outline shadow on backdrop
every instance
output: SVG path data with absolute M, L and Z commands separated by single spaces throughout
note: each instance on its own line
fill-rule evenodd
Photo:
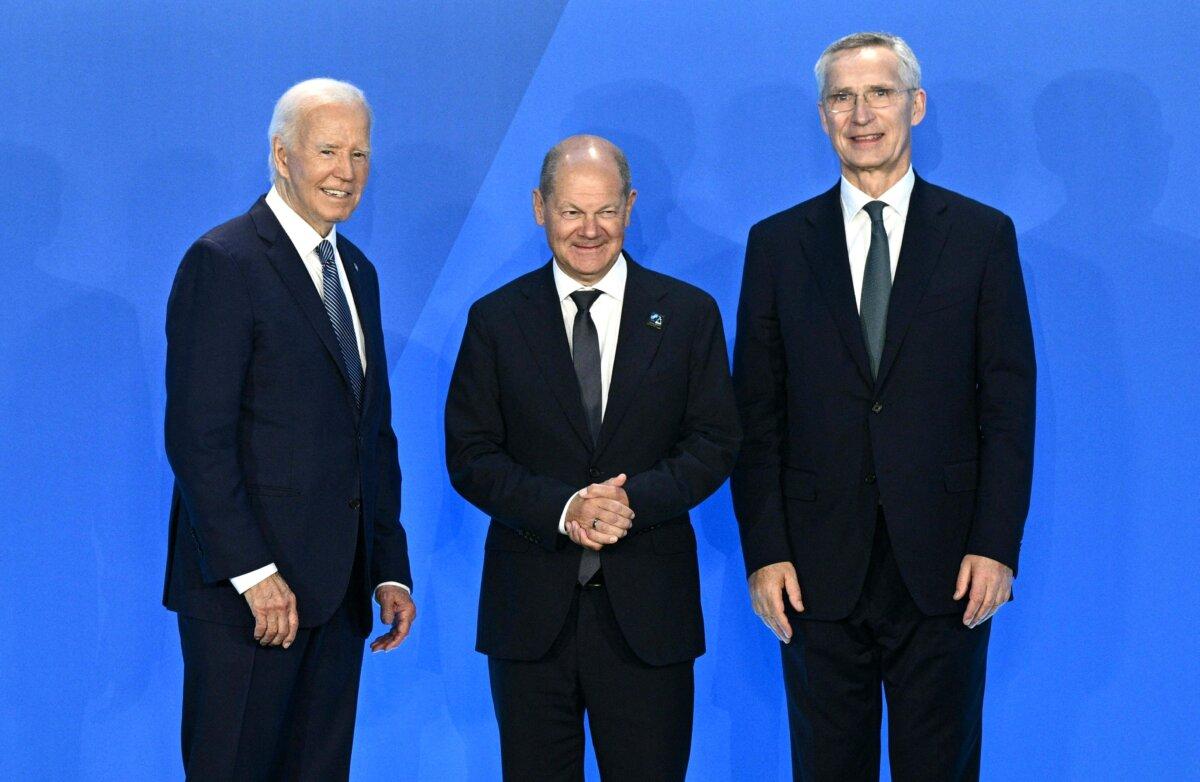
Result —
M 1188 398 L 1200 378 L 1200 345 L 1195 336 L 1195 292 L 1200 289 L 1200 241 L 1153 220 L 1168 174 L 1171 141 L 1163 126 L 1162 102 L 1144 83 L 1126 73 L 1091 69 L 1067 74 L 1046 86 L 1033 108 L 1042 165 L 1062 179 L 1066 201 L 1052 218 L 1021 236 L 1021 249 L 1039 346 L 1039 398 L 1035 488 L 1019 590 L 1029 596 L 1028 615 L 1014 631 L 1023 658 L 1040 662 L 1016 667 L 1002 710 L 1031 723 L 1076 726 L 1075 742 L 1053 756 L 1025 755 L 1026 768 L 1009 769 L 1015 778 L 1170 778 L 1195 772 L 1184 765 L 1200 746 L 1195 731 L 1157 706 L 1198 690 L 1196 636 L 1179 624 L 1178 605 L 1196 605 L 1195 581 L 1184 559 L 1200 547 L 1195 520 L 1197 415 Z M 1163 593 L 1163 584 L 1192 584 L 1192 594 Z M 1127 741 L 1099 746 L 1090 736 L 1119 734 Z M 1175 647 L 1180 657 L 1163 654 Z

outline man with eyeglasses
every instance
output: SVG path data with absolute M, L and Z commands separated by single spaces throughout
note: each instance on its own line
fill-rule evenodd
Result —
M 734 353 L 734 382 L 745 435 L 732 486 L 754 610 L 781 641 L 796 780 L 877 780 L 883 690 L 887 697 L 889 758 L 893 780 L 975 780 L 979 774 L 986 656 L 992 616 L 1010 598 L 1031 488 L 1036 365 L 1013 222 L 998 211 L 917 178 L 911 166 L 911 129 L 924 118 L 926 100 L 916 58 L 902 38 L 882 33 L 857 33 L 830 44 L 816 64 L 820 120 L 840 161 L 842 178 L 830 191 L 756 224 L 749 233 Z

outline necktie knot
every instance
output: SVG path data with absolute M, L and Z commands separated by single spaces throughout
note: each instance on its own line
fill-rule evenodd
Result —
M 866 211 L 872 223 L 876 223 L 882 221 L 883 210 L 886 205 L 883 201 L 871 201 L 863 206 L 863 210 Z
M 334 264 L 335 260 L 335 255 L 331 243 L 327 240 L 323 240 L 317 245 L 317 250 L 322 262 L 322 266 L 329 266 Z
M 587 313 L 590 308 L 601 294 L 600 290 L 580 290 L 572 293 L 570 295 L 580 313 Z

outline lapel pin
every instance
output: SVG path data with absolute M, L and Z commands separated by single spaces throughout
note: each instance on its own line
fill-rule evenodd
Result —
M 662 315 L 656 312 L 652 312 L 647 320 L 646 325 L 657 330 L 663 330 L 664 320 Z

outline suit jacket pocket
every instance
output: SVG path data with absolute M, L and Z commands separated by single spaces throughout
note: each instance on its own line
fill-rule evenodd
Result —
M 918 311 L 918 315 L 924 315 L 950 308 L 967 302 L 978 295 L 974 289 L 963 287 L 956 287 L 951 289 L 930 292 L 922 298 Z
M 246 483 L 245 488 L 247 494 L 260 496 L 289 497 L 300 496 L 301 492 L 293 488 L 253 483 Z
M 806 501 L 816 500 L 816 477 L 813 473 L 785 466 L 782 478 L 782 493 L 788 498 Z
M 667 523 L 650 533 L 652 546 L 657 553 L 664 554 L 691 553 L 696 551 L 696 539 L 690 523 L 683 523 Z
M 978 481 L 978 460 L 973 460 L 949 464 L 944 466 L 944 479 L 947 492 L 952 493 L 971 491 L 976 489 Z
M 539 546 L 531 540 L 526 539 L 522 534 L 508 527 L 494 522 L 487 535 L 485 542 L 485 550 L 494 551 L 527 552 L 538 550 Z

